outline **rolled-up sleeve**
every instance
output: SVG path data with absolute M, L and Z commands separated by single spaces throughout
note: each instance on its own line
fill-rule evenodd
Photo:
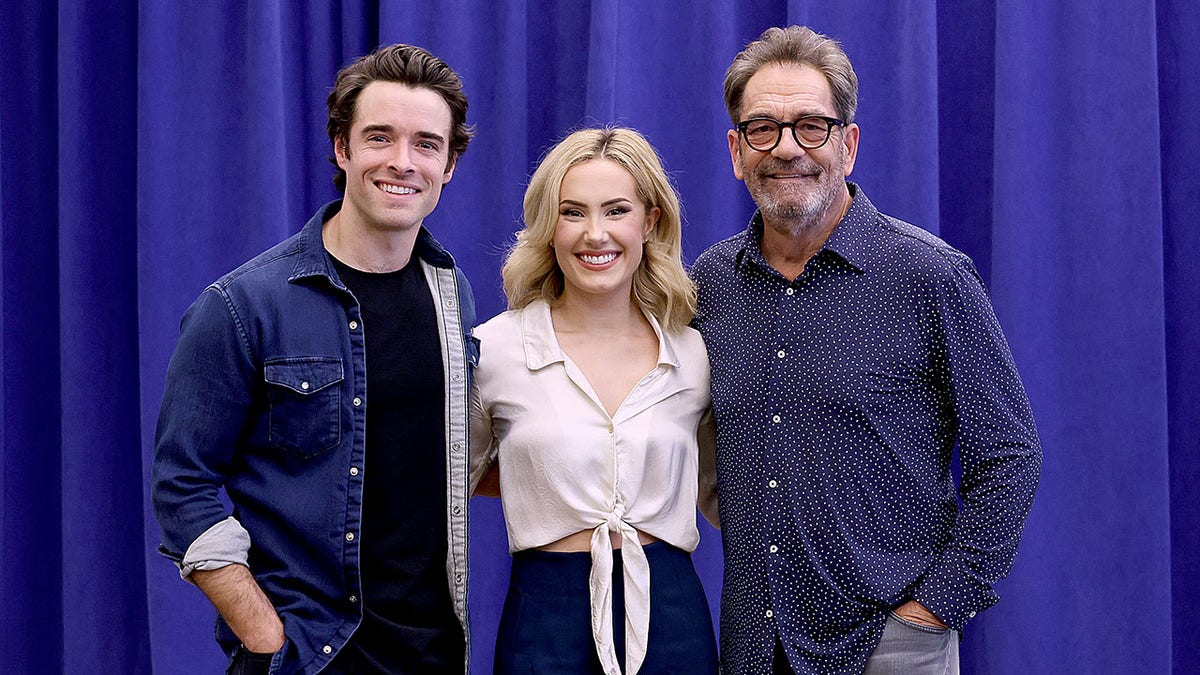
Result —
M 250 538 L 248 533 L 234 517 L 231 516 L 215 524 L 194 540 L 185 553 L 179 565 L 181 577 L 188 581 L 194 570 L 216 570 L 234 563 L 248 567 L 248 556 L 250 545 Z

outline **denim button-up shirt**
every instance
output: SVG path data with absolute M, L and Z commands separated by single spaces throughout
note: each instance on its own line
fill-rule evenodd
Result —
M 298 234 L 271 248 L 209 286 L 185 313 L 178 344 L 170 363 L 157 432 L 152 488 L 153 506 L 162 530 L 162 554 L 180 564 L 192 543 L 229 515 L 218 493 L 224 488 L 234 506 L 234 516 L 250 535 L 249 567 L 283 621 L 287 642 L 271 663 L 273 672 L 316 672 L 333 658 L 361 622 L 359 547 L 364 474 L 367 469 L 364 422 L 371 395 L 366 389 L 364 337 L 359 305 L 337 276 L 322 243 L 322 226 L 342 205 L 338 200 L 320 209 Z M 478 360 L 478 347 L 469 334 L 475 318 L 471 289 L 449 254 L 422 228 L 414 250 L 435 300 L 446 381 L 447 530 L 448 534 L 447 580 L 458 616 L 466 633 L 467 523 L 467 429 L 470 368 Z M 230 654 L 239 641 L 220 619 L 216 636 Z

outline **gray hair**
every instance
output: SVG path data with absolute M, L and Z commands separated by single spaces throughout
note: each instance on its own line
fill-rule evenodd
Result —
M 749 79 L 762 67 L 773 64 L 807 64 L 819 70 L 826 78 L 832 92 L 836 114 L 847 124 L 853 122 L 856 113 L 858 80 L 849 59 L 838 42 L 807 27 L 794 25 L 785 28 L 772 27 L 763 32 L 758 39 L 750 43 L 736 56 L 726 72 L 724 83 L 724 93 L 727 110 L 734 125 L 739 121 L 744 90 Z

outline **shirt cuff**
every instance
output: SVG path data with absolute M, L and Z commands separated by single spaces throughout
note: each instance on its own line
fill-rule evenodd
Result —
M 990 583 L 974 574 L 968 569 L 964 569 L 955 564 L 954 557 L 944 555 L 918 583 L 911 596 L 949 626 L 961 633 L 965 624 L 980 612 L 996 603 L 998 597 Z
M 249 534 L 234 517 L 230 516 L 212 526 L 193 541 L 178 564 L 181 578 L 190 581 L 190 574 L 196 570 L 214 570 L 233 564 L 248 566 L 248 552 L 251 544 Z

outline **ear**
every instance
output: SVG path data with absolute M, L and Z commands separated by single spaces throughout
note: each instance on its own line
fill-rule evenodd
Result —
M 348 150 L 345 137 L 338 137 L 333 144 L 335 157 L 338 165 L 342 170 L 346 170 L 346 165 L 349 161 Z
M 648 239 L 649 235 L 653 232 L 656 227 L 661 215 L 661 211 L 659 207 L 652 207 L 647 214 L 646 222 L 643 233 L 643 238 Z
M 739 134 L 736 129 L 732 129 L 727 132 L 727 137 L 734 176 L 740 181 L 744 179 L 742 168 L 740 141 Z
M 443 176 L 442 186 L 443 186 L 449 183 L 453 176 L 457 163 L 458 156 L 453 156 L 448 161 Z
M 859 139 L 860 129 L 857 124 L 852 123 L 845 128 L 843 132 L 844 172 L 845 176 L 849 176 L 852 172 L 855 164 Z

